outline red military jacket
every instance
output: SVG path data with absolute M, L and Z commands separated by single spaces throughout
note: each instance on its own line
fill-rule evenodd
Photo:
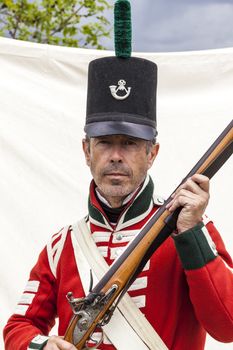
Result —
M 152 256 L 141 273 L 129 289 L 129 294 L 135 303 L 160 336 L 170 350 L 203 350 L 207 332 L 220 342 L 233 342 L 233 263 L 218 232 L 211 221 L 205 220 L 192 229 L 181 234 L 170 237 L 160 246 Z M 56 316 L 59 321 L 58 333 L 63 336 L 72 316 L 72 312 L 66 298 L 67 292 L 72 291 L 75 297 L 84 297 L 84 292 L 79 274 L 79 268 L 76 263 L 70 232 L 66 233 L 61 229 L 51 240 L 41 253 L 37 263 L 32 270 L 26 287 L 14 313 L 10 318 L 4 330 L 5 350 L 26 350 L 32 338 L 39 334 L 47 335 L 54 324 Z M 160 198 L 153 199 L 153 185 L 152 181 L 148 176 L 139 192 L 130 200 L 121 214 L 116 225 L 112 225 L 108 220 L 96 196 L 93 181 L 90 188 L 89 209 L 88 218 L 93 238 L 99 250 L 109 265 L 113 262 L 125 246 L 140 230 L 158 208 Z M 98 349 L 109 350 L 115 349 L 105 337 L 104 342 Z

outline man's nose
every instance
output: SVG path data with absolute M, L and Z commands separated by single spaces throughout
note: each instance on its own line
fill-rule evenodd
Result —
M 111 162 L 121 162 L 123 158 L 123 154 L 122 150 L 123 151 L 121 146 L 119 145 L 112 145 L 111 149 L 111 153 L 110 156 Z

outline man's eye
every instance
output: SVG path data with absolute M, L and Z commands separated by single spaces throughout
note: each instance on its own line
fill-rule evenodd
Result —
M 136 142 L 132 140 L 127 140 L 126 142 L 125 140 L 125 145 L 131 146 L 136 145 Z
M 98 144 L 104 144 L 102 145 L 107 144 L 111 143 L 107 140 L 100 140 L 99 139 Z

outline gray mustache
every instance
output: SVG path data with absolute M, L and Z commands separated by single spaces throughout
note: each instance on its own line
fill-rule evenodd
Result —
M 129 168 L 122 164 L 115 163 L 111 164 L 102 170 L 102 174 L 105 175 L 112 174 L 110 173 L 116 172 L 127 176 L 131 175 L 131 172 Z

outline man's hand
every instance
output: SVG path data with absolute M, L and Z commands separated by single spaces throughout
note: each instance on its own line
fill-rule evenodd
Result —
M 176 190 L 172 196 L 173 198 L 169 204 L 167 205 L 167 209 L 172 212 L 179 207 L 183 207 L 178 217 L 177 223 L 177 227 L 178 233 L 185 231 L 193 227 L 197 224 L 202 221 L 202 217 L 203 215 L 209 200 L 209 180 L 205 175 L 196 174 L 191 177 L 183 184 Z
M 48 341 L 46 345 L 43 349 L 44 350 L 76 350 L 75 346 L 68 342 L 62 339 L 64 338 L 57 336 L 51 336 Z

